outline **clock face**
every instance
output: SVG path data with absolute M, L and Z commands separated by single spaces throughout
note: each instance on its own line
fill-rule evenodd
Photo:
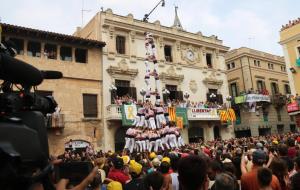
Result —
M 193 51 L 189 50 L 188 49 L 186 56 L 188 60 L 193 61 L 194 61 L 194 55 Z

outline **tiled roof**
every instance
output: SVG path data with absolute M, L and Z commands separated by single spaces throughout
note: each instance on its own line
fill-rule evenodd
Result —
M 87 39 L 75 36 L 58 33 L 30 28 L 4 23 L 0 23 L 0 24 L 2 28 L 2 33 L 5 34 L 18 34 L 21 36 L 31 36 L 38 37 L 44 39 L 48 39 L 56 41 L 60 41 L 72 44 L 79 44 L 85 46 L 96 47 L 101 48 L 105 46 L 106 44 L 105 42 L 89 39 Z

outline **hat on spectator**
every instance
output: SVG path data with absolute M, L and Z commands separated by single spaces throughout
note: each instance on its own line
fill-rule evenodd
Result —
M 164 158 L 163 157 L 162 155 L 157 155 L 157 157 L 160 161 Z
M 253 152 L 252 156 L 253 158 L 253 162 L 258 163 L 262 163 L 266 161 L 266 153 L 262 150 L 257 150 Z
M 155 152 L 151 152 L 149 156 L 151 158 L 149 159 L 154 159 L 156 156 Z
M 142 165 L 138 163 L 134 160 L 130 160 L 129 164 L 129 168 L 130 172 L 133 172 L 138 175 L 141 173 L 142 169 Z
M 110 182 L 107 186 L 107 190 L 122 190 L 122 184 L 120 182 L 116 181 L 114 181 Z
M 279 143 L 277 140 L 273 140 L 272 143 L 276 145 L 280 144 Z
M 124 164 L 128 164 L 130 160 L 129 156 L 125 156 L 127 155 L 121 157 L 123 160 Z
M 152 161 L 153 166 L 158 167 L 160 164 L 160 162 L 158 158 L 154 158 Z
M 169 165 L 171 162 L 171 161 L 169 157 L 164 157 L 162 160 L 162 162 L 167 162 Z
M 256 148 L 258 149 L 262 149 L 263 148 L 263 144 L 259 142 L 256 144 Z

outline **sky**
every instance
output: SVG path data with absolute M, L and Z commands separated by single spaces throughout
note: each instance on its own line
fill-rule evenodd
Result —
M 178 14 L 184 30 L 195 33 L 201 31 L 203 35 L 207 36 L 216 35 L 219 39 L 223 40 L 223 44 L 233 49 L 241 47 L 248 47 L 278 55 L 283 55 L 282 48 L 278 43 L 279 39 L 279 32 L 282 25 L 288 23 L 288 21 L 299 17 L 300 0 L 165 0 L 165 7 L 159 6 L 150 17 L 149 22 L 153 22 L 159 20 L 162 25 L 171 26 L 174 20 L 174 5 L 178 6 Z M 77 26 L 82 26 L 82 21 L 85 25 L 103 6 L 104 10 L 111 8 L 113 13 L 125 16 L 130 13 L 133 14 L 135 19 L 142 19 L 144 15 L 150 11 L 160 0 L 54 0 L 2 0 L 0 8 L 0 14 L 1 22 L 44 30 L 61 33 L 69 34 L 73 34 Z M 83 15 L 82 19 L 82 9 L 86 10 Z

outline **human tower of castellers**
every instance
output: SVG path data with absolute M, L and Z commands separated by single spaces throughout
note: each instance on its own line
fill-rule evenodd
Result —
M 149 152 L 168 149 L 175 149 L 185 145 L 182 137 L 180 133 L 180 128 L 176 127 L 175 122 L 171 121 L 168 112 L 168 108 L 164 106 L 163 101 L 161 101 L 160 95 L 158 91 L 160 83 L 159 79 L 158 70 L 158 63 L 156 57 L 156 51 L 155 47 L 154 40 L 152 33 L 145 32 L 145 41 L 146 55 L 145 62 L 146 68 L 145 81 L 147 89 L 146 90 L 146 100 L 141 108 L 138 109 L 137 114 L 134 121 L 133 126 L 126 131 L 125 144 L 124 149 L 128 149 L 132 153 L 133 151 L 140 152 Z M 151 92 L 150 80 L 150 76 L 153 76 L 155 79 L 155 85 L 156 87 L 155 92 Z M 155 106 L 149 101 L 151 95 L 155 95 L 156 97 Z M 153 73 L 151 72 L 149 62 L 153 61 L 154 67 Z

